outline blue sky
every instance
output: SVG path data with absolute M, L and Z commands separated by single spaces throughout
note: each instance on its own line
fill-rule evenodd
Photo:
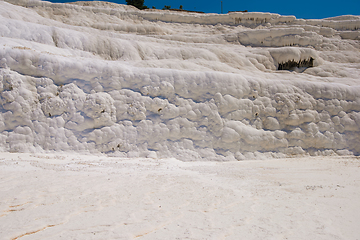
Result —
M 311 18 L 316 19 L 350 14 L 355 15 L 360 15 L 360 0 L 344 0 L 340 1 L 330 0 L 304 0 L 300 1 L 296 0 L 291 1 L 275 0 L 271 1 L 267 0 L 251 0 L 245 1 L 227 0 L 223 0 L 223 12 L 247 10 L 253 12 L 265 12 L 278 13 L 282 15 L 294 15 L 298 18 Z M 165 5 L 169 5 L 173 8 L 178 8 L 181 4 L 185 10 L 189 10 L 202 11 L 208 13 L 221 13 L 221 0 L 145 0 L 144 4 L 150 8 L 153 6 L 161 10 Z M 108 1 L 122 4 L 126 4 L 126 0 L 115 0 L 111 1 L 109 0 Z M 68 0 L 49 0 L 52 2 L 73 2 Z

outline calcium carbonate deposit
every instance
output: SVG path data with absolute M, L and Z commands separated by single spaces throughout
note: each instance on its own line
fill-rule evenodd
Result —
M 344 16 L 318 20 L 308 20 L 268 13 L 249 13 L 207 14 L 152 10 L 141 11 L 129 6 L 103 2 L 79 2 L 68 4 L 56 4 L 43 1 L 8 0 L 0 2 L 0 150 L 14 152 L 70 151 L 108 154 L 112 156 L 161 158 L 172 157 L 184 160 L 232 160 L 309 155 L 360 155 L 360 16 Z

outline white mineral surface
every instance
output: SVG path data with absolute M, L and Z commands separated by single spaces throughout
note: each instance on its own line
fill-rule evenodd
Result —
M 294 17 L 267 13 L 200 14 L 165 11 L 139 11 L 129 6 L 100 2 L 82 2 L 71 4 L 55 4 L 39 1 L 0 1 L 0 62 L 1 104 L 0 147 L 2 151 L 20 152 L 73 151 L 104 153 L 124 157 L 173 157 L 184 160 L 236 160 L 303 155 L 347 155 L 360 153 L 360 43 L 359 39 L 360 17 L 352 16 L 321 20 L 298 20 Z M 288 70 L 276 70 L 288 63 L 303 63 Z
M 286 239 L 357 240 L 360 235 L 359 223 L 360 217 L 360 162 L 358 158 L 350 157 L 328 157 L 324 156 L 244 161 L 217 162 L 213 161 L 193 162 L 185 162 L 174 159 L 128 158 L 83 155 L 27 153 L 3 153 L 0 158 L 0 239 L 7 239 L 149 239 L 209 239 L 213 240 L 224 239 Z
M 360 143 L 360 16 L 342 16 L 318 20 L 302 19 L 270 13 L 252 13 L 206 14 L 156 10 L 138 10 L 134 7 L 104 2 L 80 2 L 64 4 L 33 0 L 0 0 L 0 239 L 130 239 L 135 238 L 158 239 L 357 239 L 360 235 L 360 195 L 359 164 Z

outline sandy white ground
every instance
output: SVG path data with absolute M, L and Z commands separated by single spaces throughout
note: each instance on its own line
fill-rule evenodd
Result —
M 231 162 L 184 162 L 173 159 L 156 159 L 146 158 L 128 159 L 112 158 L 104 156 L 49 154 L 24 154 L 0 153 L 0 239 L 7 239 L 325 239 L 359 239 L 360 201 L 360 160 L 355 157 L 318 157 Z

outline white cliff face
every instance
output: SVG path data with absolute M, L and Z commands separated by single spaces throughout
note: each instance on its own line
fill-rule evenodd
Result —
M 360 154 L 360 31 L 360 17 L 349 16 L 320 20 L 305 20 L 268 13 L 197 14 L 165 11 L 139 11 L 129 6 L 98 2 L 86 2 L 70 4 L 55 4 L 39 1 L 14 1 L 0 2 L 0 150 L 13 152 L 64 151 L 101 152 L 124 157 L 175 157 L 179 159 L 227 160 L 302 155 Z

